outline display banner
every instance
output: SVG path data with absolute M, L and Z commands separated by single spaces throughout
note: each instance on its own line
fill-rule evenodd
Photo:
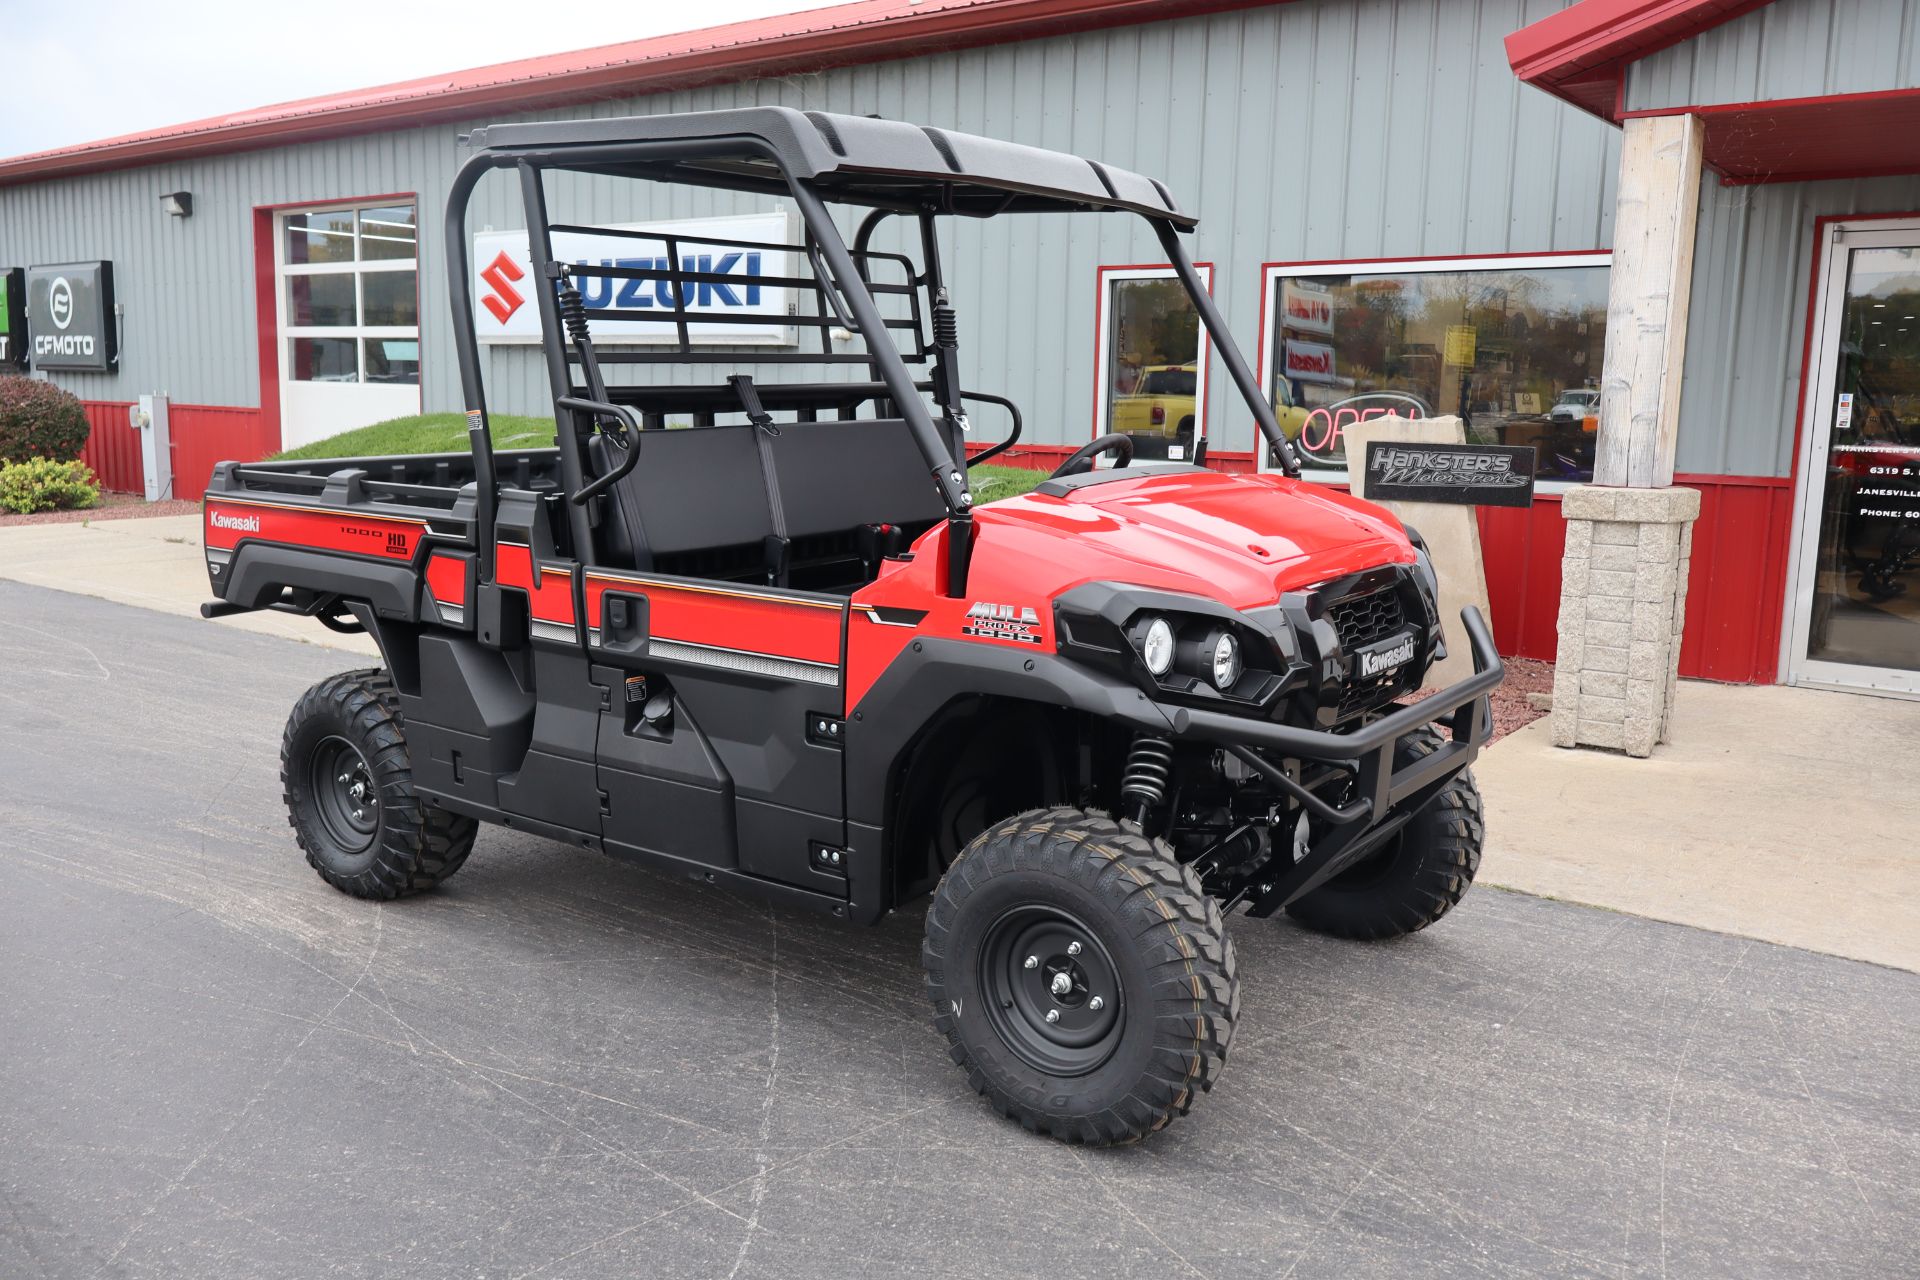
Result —
M 1329 345 L 1288 339 L 1284 344 L 1284 377 L 1312 383 L 1332 383 L 1336 381 L 1334 348 Z
M 1298 332 L 1331 336 L 1334 330 L 1334 296 L 1330 289 L 1315 282 L 1288 278 L 1282 281 L 1282 325 Z
M 38 370 L 113 372 L 117 363 L 117 349 L 112 267 L 111 261 L 88 262 L 29 267 L 26 272 L 27 306 L 32 365 Z
M 1537 451 L 1531 446 L 1411 443 L 1377 440 L 1368 442 L 1366 453 L 1366 495 L 1369 501 L 1405 501 L 1465 505 L 1527 507 L 1532 502 Z
M 677 237 L 681 269 L 729 277 L 727 281 L 687 284 L 684 289 L 690 342 L 696 345 L 792 346 L 796 342 L 794 326 L 740 323 L 731 316 L 790 316 L 794 289 L 759 282 L 764 277 L 791 276 L 791 254 L 783 249 L 747 249 L 700 239 L 784 244 L 791 238 L 788 215 L 782 212 L 612 226 L 613 231 L 670 231 Z M 482 343 L 538 343 L 541 326 L 525 230 L 477 232 L 471 264 L 476 330 Z M 594 313 L 609 310 L 659 311 L 669 318 L 674 310 L 673 286 L 665 280 L 578 278 L 595 342 L 607 345 L 678 343 L 674 324 L 598 317 Z M 552 233 L 557 262 L 663 270 L 668 264 L 666 243 L 661 240 L 565 231 Z

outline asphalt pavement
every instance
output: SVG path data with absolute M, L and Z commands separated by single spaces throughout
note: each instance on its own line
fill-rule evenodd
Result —
M 1088 1152 L 1023 1134 L 971 1095 L 929 1026 L 917 963 L 918 912 L 860 932 L 785 913 L 517 833 L 487 828 L 465 870 L 439 891 L 397 904 L 366 904 L 329 890 L 303 862 L 286 827 L 277 778 L 278 734 L 295 696 L 354 655 L 0 581 L 0 1276 L 814 1277 L 1909 1276 L 1920 1274 L 1920 977 L 1810 952 L 1483 888 L 1430 932 L 1385 945 L 1340 944 L 1281 923 L 1236 919 L 1243 1012 L 1223 1082 L 1190 1116 L 1134 1149 Z

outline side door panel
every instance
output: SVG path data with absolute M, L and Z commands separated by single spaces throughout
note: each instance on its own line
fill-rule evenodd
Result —
M 599 736 L 600 786 L 607 796 L 605 835 L 608 849 L 731 869 L 844 898 L 846 877 L 829 859 L 845 842 L 842 752 L 844 602 L 841 598 L 724 583 L 653 577 L 596 569 L 585 571 L 584 594 L 588 651 L 622 694 L 601 718 Z

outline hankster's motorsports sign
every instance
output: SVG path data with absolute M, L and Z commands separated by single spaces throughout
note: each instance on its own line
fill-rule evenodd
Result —
M 113 372 L 118 365 L 112 267 L 110 260 L 45 266 L 30 266 L 27 271 L 27 307 L 32 365 L 37 370 Z

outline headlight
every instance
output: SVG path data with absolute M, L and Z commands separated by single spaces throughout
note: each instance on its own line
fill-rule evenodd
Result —
M 1149 624 L 1144 634 L 1141 653 L 1146 667 L 1156 677 L 1165 675 L 1171 667 L 1174 659 L 1175 641 L 1172 627 L 1165 618 L 1155 617 Z
M 1210 656 L 1210 676 L 1215 687 L 1223 691 L 1229 689 L 1236 681 L 1241 673 L 1242 665 L 1239 642 L 1232 633 L 1223 631 L 1214 639 Z

